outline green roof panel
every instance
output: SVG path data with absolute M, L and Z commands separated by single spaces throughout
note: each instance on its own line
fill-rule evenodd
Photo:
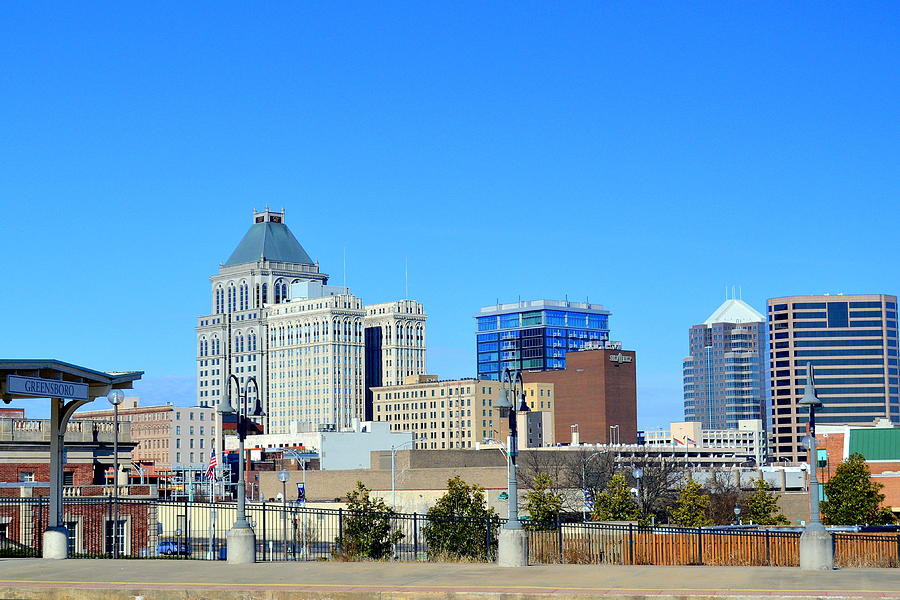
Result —
M 260 260 L 289 263 L 314 265 L 312 260 L 284 223 L 267 221 L 253 224 L 225 264 L 227 266 L 249 263 L 254 263 Z
M 851 429 L 849 450 L 850 454 L 859 452 L 868 460 L 900 460 L 900 428 L 873 428 L 869 429 Z

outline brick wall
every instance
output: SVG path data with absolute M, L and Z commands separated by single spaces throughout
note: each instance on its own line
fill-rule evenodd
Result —
M 554 403 L 555 439 L 557 443 L 569 443 L 571 439 L 571 424 L 579 425 L 581 443 L 609 443 L 610 426 L 618 425 L 618 440 L 625 444 L 637 443 L 636 356 L 633 351 L 607 350 L 591 350 L 566 354 L 566 369 L 557 371 L 525 372 L 522 378 L 527 382 L 553 383 L 555 392 Z M 610 361 L 613 354 L 630 358 L 631 362 Z

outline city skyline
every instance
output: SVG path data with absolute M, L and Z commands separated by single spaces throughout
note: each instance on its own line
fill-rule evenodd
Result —
M 459 6 L 459 12 L 361 8 L 354 14 L 327 8 L 260 8 L 252 19 L 228 7 L 212 15 L 188 8 L 177 23 L 131 6 L 112 13 L 89 7 L 10 7 L 3 26 L 8 92 L 0 96 L 6 142 L 0 151 L 3 256 L 7 269 L 0 300 L 7 321 L 0 344 L 10 357 L 50 357 L 104 369 L 138 369 L 148 373 L 136 391 L 148 403 L 172 399 L 187 406 L 195 401 L 194 318 L 208 312 L 208 276 L 241 239 L 253 208 L 285 208 L 294 234 L 336 285 L 349 285 L 370 303 L 408 296 L 424 303 L 429 315 L 428 371 L 446 378 L 478 376 L 472 344 L 478 307 L 524 299 L 561 299 L 602 304 L 613 314 L 611 337 L 638 352 L 639 424 L 650 429 L 682 418 L 681 360 L 686 354 L 684 331 L 722 297 L 723 286 L 741 285 L 744 300 L 761 313 L 770 297 L 826 293 L 896 294 L 896 168 L 897 68 L 898 41 L 881 6 L 780 7 L 777 15 L 711 4 L 695 12 L 583 5 L 550 9 Z M 735 229 L 735 219 L 760 218 L 752 229 Z

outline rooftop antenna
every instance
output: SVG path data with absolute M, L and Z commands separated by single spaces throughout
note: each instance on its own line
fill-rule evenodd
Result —
M 735 299 L 736 296 L 735 287 L 736 286 L 732 285 L 732 291 L 731 289 L 732 295 L 732 299 Z
M 742 300 L 742 286 L 739 286 L 739 299 Z
M 346 246 L 344 246 L 343 251 L 343 287 L 346 287 L 346 280 L 347 282 L 346 276 L 347 272 L 346 257 Z
M 404 299 L 409 299 L 408 288 L 408 257 L 409 256 L 405 257 L 405 290 Z

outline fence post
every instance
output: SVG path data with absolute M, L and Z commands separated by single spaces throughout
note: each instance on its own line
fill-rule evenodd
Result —
M 771 556 L 770 537 L 770 533 L 767 528 L 765 531 L 765 541 L 766 563 L 767 566 L 771 566 Z
M 338 550 L 343 550 L 343 508 L 338 508 L 338 527 L 339 531 L 338 540 Z
M 418 525 L 417 512 L 413 512 L 413 536 L 414 556 L 413 560 L 418 560 Z
M 702 554 L 703 550 L 702 541 L 702 527 L 697 527 L 697 565 L 703 565 Z
M 39 498 L 37 506 L 38 512 L 38 528 L 35 536 L 37 539 L 37 543 L 38 557 L 42 556 L 42 543 L 44 526 L 43 528 L 43 498 Z M 898 537 L 898 552 L 900 552 L 900 537 Z
M 188 559 L 190 553 L 186 550 L 190 547 L 191 531 L 189 516 L 189 504 L 188 506 L 189 496 L 184 496 L 183 508 L 184 510 L 184 535 L 181 541 L 184 545 L 185 551 L 181 558 Z
M 267 560 L 267 540 L 266 533 L 267 535 L 266 523 L 267 507 L 265 499 L 263 499 L 262 504 L 262 515 L 261 519 L 262 521 L 261 525 L 262 529 L 262 560 L 265 561 Z
M 563 547 L 564 539 L 561 518 L 559 514 L 557 514 L 556 517 L 557 534 L 559 553 L 559 561 L 561 564 L 564 563 L 564 545 Z
M 633 528 L 633 524 L 629 522 L 628 529 L 628 533 L 629 555 L 629 564 L 634 565 L 634 547 Z
M 108 557 L 111 555 L 113 546 L 116 544 L 115 534 L 116 534 L 117 524 L 113 521 L 112 500 L 112 496 L 107 496 L 107 523 L 111 524 L 112 528 L 111 535 L 111 539 L 107 539 L 106 534 L 106 529 L 105 525 L 102 532 L 101 530 L 101 537 L 104 547 L 104 553 Z

